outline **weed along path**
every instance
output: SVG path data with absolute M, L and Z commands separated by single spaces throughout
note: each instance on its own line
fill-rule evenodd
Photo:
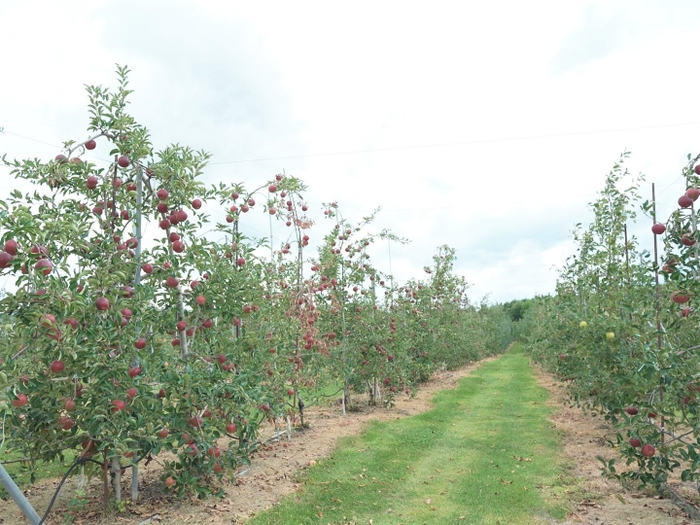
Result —
M 258 515 L 248 522 L 252 525 L 332 523 L 417 524 L 487 523 L 516 524 L 550 523 L 567 515 L 572 503 L 562 496 L 566 489 L 561 462 L 560 439 L 549 420 L 548 393 L 534 379 L 528 359 L 516 344 L 511 352 L 484 364 L 458 383 L 457 388 L 440 392 L 434 399 L 434 408 L 419 415 L 389 422 L 373 422 L 362 435 L 346 438 L 331 456 L 306 471 L 300 491 L 284 500 L 280 505 Z

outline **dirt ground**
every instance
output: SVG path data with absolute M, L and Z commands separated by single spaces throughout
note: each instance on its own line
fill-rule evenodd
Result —
M 453 388 L 457 382 L 478 367 L 481 363 L 439 374 L 421 388 L 415 398 L 400 398 L 392 409 L 366 409 L 343 416 L 338 404 L 307 409 L 308 430 L 294 432 L 291 440 L 282 439 L 264 446 L 252 457 L 252 466 L 225 487 L 225 497 L 200 500 L 177 500 L 164 493 L 159 479 L 160 467 L 155 461 L 141 470 L 140 489 L 143 502 L 128 502 L 122 512 L 101 513 L 100 499 L 102 487 L 100 479 L 91 479 L 80 498 L 76 497 L 79 477 L 73 477 L 64 485 L 47 524 L 105 525 L 110 524 L 138 525 L 161 524 L 242 524 L 251 516 L 275 503 L 298 488 L 297 473 L 328 455 L 342 437 L 360 433 L 370 420 L 389 420 L 417 414 L 432 408 L 431 399 L 437 391 Z M 691 523 L 684 513 L 670 501 L 636 491 L 625 491 L 614 481 L 609 481 L 601 477 L 597 455 L 609 457 L 614 453 L 605 445 L 605 436 L 611 430 L 601 418 L 595 418 L 568 404 L 562 385 L 543 372 L 537 371 L 538 381 L 552 393 L 550 403 L 554 410 L 552 425 L 562 433 L 566 460 L 572 465 L 575 482 L 571 496 L 580 500 L 566 520 L 552 525 L 682 525 Z M 24 493 L 41 514 L 45 510 L 60 480 L 44 480 Z M 11 500 L 0 502 L 0 525 L 11 525 L 28 523 Z M 129 495 L 130 478 L 128 474 L 124 478 L 125 495 Z M 275 430 L 270 426 L 266 434 L 273 435 Z

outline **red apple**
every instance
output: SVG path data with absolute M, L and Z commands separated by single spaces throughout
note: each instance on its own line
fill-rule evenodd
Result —
M 170 488 L 176 484 L 176 482 L 172 477 L 168 477 L 167 479 L 166 477 L 165 483 L 166 487 Z
M 195 300 L 197 304 L 201 306 L 205 305 L 206 301 L 206 298 L 202 295 L 198 295 Z
M 177 253 L 181 253 L 185 250 L 185 246 L 183 242 L 179 240 L 173 242 L 172 247 L 173 251 Z
M 176 288 L 179 284 L 179 279 L 173 276 L 169 276 L 166 280 L 166 286 L 167 286 L 171 288 Z
M 35 269 L 39 271 L 46 276 L 50 274 L 53 268 L 53 263 L 47 259 L 40 259 L 34 266 Z
M 70 398 L 64 402 L 64 409 L 67 411 L 71 411 L 75 410 L 76 406 L 76 404 L 74 400 Z
M 232 434 L 236 432 L 237 428 L 237 426 L 236 425 L 232 423 L 228 423 L 226 426 L 226 429 L 227 433 Z
M 688 294 L 678 291 L 671 293 L 671 299 L 674 303 L 681 304 L 688 302 L 690 300 L 690 296 Z
M 236 264 L 240 267 L 244 265 L 246 261 L 245 260 L 243 257 L 238 257 L 236 260 Z
M 202 201 L 199 199 L 193 199 L 191 203 L 193 209 L 200 209 L 202 205 Z
M 681 243 L 686 246 L 691 246 L 695 245 L 697 241 L 696 240 L 691 233 L 684 233 L 681 238 Z
M 156 193 L 158 199 L 162 201 L 163 201 L 167 200 L 169 196 L 169 192 L 165 189 L 164 188 L 160 188 Z
M 164 230 L 167 230 L 171 225 L 171 221 L 168 219 L 162 219 L 159 223 L 159 227 Z
M 660 223 L 655 223 L 651 228 L 653 233 L 657 235 L 663 234 L 666 230 L 666 226 L 664 224 Z
M 63 430 L 69 430 L 74 426 L 74 422 L 70 417 L 66 416 L 63 416 L 58 419 L 59 424 Z
M 51 372 L 56 373 L 60 373 L 64 371 L 65 369 L 65 364 L 60 360 L 56 360 L 51 363 L 50 368 Z
M 5 242 L 4 247 L 4 251 L 13 256 L 17 255 L 19 246 L 17 242 L 13 239 L 9 239 Z
M 51 314 L 44 314 L 41 318 L 40 323 L 43 327 L 48 328 L 50 328 L 55 327 L 56 321 L 56 317 Z
M 142 270 L 147 274 L 151 274 L 153 271 L 153 265 L 149 263 L 146 263 L 142 265 Z
M 272 184 L 268 187 L 268 191 L 271 193 L 275 193 L 277 190 L 277 189 L 276 185 Z
M 700 189 L 693 187 L 686 189 L 686 196 L 690 198 L 692 201 L 696 201 L 700 195 Z
M 641 451 L 642 455 L 646 457 L 653 457 L 655 454 L 655 447 L 649 444 L 645 444 L 642 448 Z
M 133 367 L 129 368 L 128 373 L 131 378 L 134 378 L 138 376 L 142 373 L 142 369 L 140 367 L 136 366 L 137 367 Z
M 96 147 L 96 141 L 92 139 L 83 144 L 87 150 L 94 150 Z
M 69 317 L 63 321 L 63 324 L 67 325 L 74 329 L 74 330 L 78 328 L 79 324 L 77 320 L 73 317 Z
M 117 162 L 120 167 L 125 168 L 129 166 L 130 162 L 129 156 L 123 155 L 119 157 Z
M 638 408 L 636 407 L 630 406 L 625 408 L 625 412 L 628 414 L 633 416 L 638 414 Z
M 145 338 L 139 338 L 134 344 L 134 346 L 138 349 L 142 349 L 146 347 L 147 342 Z
M 211 328 L 213 324 L 213 323 L 212 319 L 208 318 L 202 322 L 202 326 L 205 328 Z
M 110 304 L 109 300 L 104 297 L 100 297 L 95 301 L 95 305 L 97 309 L 101 311 L 105 311 L 109 309 L 110 305 Z
M 27 404 L 28 400 L 27 396 L 24 394 L 18 394 L 16 399 L 11 402 L 13 406 L 20 407 L 21 407 Z
M 112 412 L 117 412 L 125 410 L 126 406 L 125 402 L 121 400 L 114 400 L 111 402 L 112 408 Z
M 126 390 L 126 394 L 129 399 L 133 399 L 138 393 L 138 389 L 134 387 L 132 387 Z
M 688 196 L 684 194 L 678 199 L 678 203 L 681 208 L 687 208 L 691 206 L 692 206 L 693 200 Z
M 133 313 L 131 309 L 127 308 L 123 308 L 121 311 L 122 316 L 128 319 L 129 319 L 132 317 Z
M 186 330 L 187 326 L 187 322 L 183 320 L 184 321 L 179 321 L 176 326 L 178 331 L 182 332 L 182 331 Z

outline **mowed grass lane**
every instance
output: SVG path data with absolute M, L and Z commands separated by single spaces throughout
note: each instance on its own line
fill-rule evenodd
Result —
M 512 351 L 482 366 L 460 382 L 456 389 L 441 392 L 434 398 L 435 408 L 423 414 L 386 423 L 374 422 L 363 435 L 345 439 L 333 455 L 304 473 L 301 490 L 272 509 L 253 518 L 248 524 L 415 524 L 526 524 L 547 523 L 566 516 L 570 500 L 563 494 L 568 488 L 566 470 L 559 458 L 559 438 L 548 419 L 547 392 L 537 385 L 522 349 L 516 344 Z

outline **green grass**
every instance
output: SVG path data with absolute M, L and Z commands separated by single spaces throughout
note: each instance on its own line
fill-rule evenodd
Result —
M 276 524 L 364 524 L 372 522 L 377 525 L 392 524 L 522 524 L 545 523 L 565 517 L 571 502 L 564 493 L 568 490 L 566 469 L 558 459 L 560 451 L 559 437 L 548 422 L 547 393 L 534 380 L 527 359 L 517 345 L 510 353 L 483 365 L 453 389 L 436 395 L 434 409 L 421 415 L 385 423 L 374 422 L 363 435 L 346 439 L 331 457 L 308 470 L 300 491 L 272 509 L 253 518 L 249 525 Z
M 7 453 L 4 449 L 0 454 L 0 461 L 14 481 L 23 490 L 31 485 L 31 479 L 29 462 L 15 462 L 24 456 L 17 453 Z M 74 453 L 68 450 L 65 454 L 65 459 L 63 463 L 61 461 L 45 462 L 40 460 L 36 462 L 36 480 L 51 478 L 61 478 L 72 464 L 74 457 Z M 0 488 L 0 498 L 6 498 L 10 496 L 1 485 Z

